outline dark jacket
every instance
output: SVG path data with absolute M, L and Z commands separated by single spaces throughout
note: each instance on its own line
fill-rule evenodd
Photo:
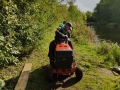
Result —
M 63 34 L 63 30 L 61 29 L 57 29 L 55 33 L 55 40 L 59 40 L 65 38 L 64 35 L 67 35 L 69 39 L 71 37 L 70 34 L 70 30 L 66 31 L 67 32 Z

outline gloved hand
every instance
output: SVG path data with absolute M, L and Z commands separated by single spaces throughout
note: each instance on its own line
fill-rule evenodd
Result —
M 65 34 L 65 38 L 68 38 L 67 34 L 66 36 Z
M 67 35 L 63 35 L 64 38 L 68 38 L 68 36 Z

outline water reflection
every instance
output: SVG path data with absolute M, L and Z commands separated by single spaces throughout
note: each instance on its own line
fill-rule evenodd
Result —
M 116 42 L 120 44 L 120 29 L 118 28 L 112 28 L 102 27 L 104 26 L 100 27 L 101 26 L 97 27 L 99 26 L 94 26 L 94 31 L 95 29 L 96 33 L 100 39 L 110 40 L 111 41 L 115 43 L 116 43 Z

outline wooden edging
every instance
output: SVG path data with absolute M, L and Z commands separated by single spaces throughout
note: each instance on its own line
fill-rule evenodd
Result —
M 31 63 L 27 63 L 27 65 L 26 63 L 22 71 L 18 81 L 14 90 L 25 90 L 27 83 L 29 75 L 31 71 L 32 64 Z

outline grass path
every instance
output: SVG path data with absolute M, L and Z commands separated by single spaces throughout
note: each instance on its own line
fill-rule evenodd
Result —
M 18 79 L 18 78 L 23 66 L 24 66 L 24 63 L 29 62 L 30 62 L 33 64 L 32 68 L 32 72 L 31 72 L 26 90 L 50 90 L 51 87 L 51 89 L 62 90 L 119 90 L 120 88 L 120 77 L 116 76 L 113 75 L 111 71 L 105 68 L 99 67 L 100 65 L 99 66 L 102 57 L 97 56 L 94 51 L 90 48 L 85 47 L 84 45 L 80 46 L 79 45 L 75 45 L 75 54 L 77 65 L 82 68 L 84 74 L 82 79 L 80 82 L 76 82 L 74 78 L 75 77 L 74 75 L 63 80 L 64 82 L 64 83 L 58 80 L 59 81 L 55 82 L 51 83 L 51 84 L 46 81 L 45 74 L 46 76 L 45 69 L 45 65 L 49 64 L 49 61 L 47 57 L 47 51 L 44 52 L 45 55 L 42 54 L 40 49 L 38 50 L 34 50 L 30 56 L 24 58 L 24 61 L 20 62 L 17 66 L 10 66 L 1 70 L 0 71 L 0 78 L 6 80 L 6 88 L 5 86 L 4 90 L 13 90 Z

